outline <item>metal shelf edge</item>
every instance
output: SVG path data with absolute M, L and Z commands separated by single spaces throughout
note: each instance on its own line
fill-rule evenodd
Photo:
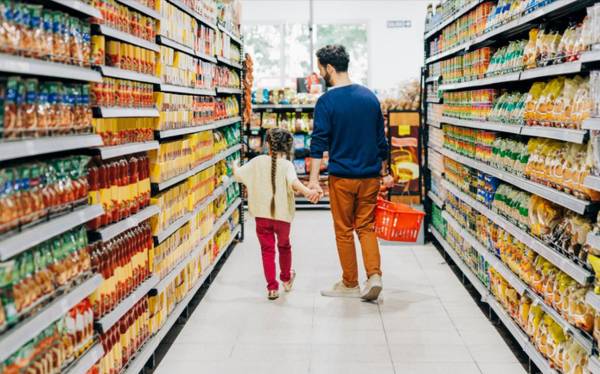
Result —
M 41 310 L 38 314 L 23 322 L 14 327 L 0 337 L 0 361 L 3 361 L 55 321 L 62 317 L 66 312 L 94 291 L 99 286 L 102 281 L 102 276 L 96 274 L 71 290 L 70 292 L 59 297 Z
M 100 33 L 106 36 L 126 42 L 136 46 L 150 50 L 156 52 L 160 52 L 160 47 L 155 43 L 146 40 L 118 30 L 106 25 L 98 25 L 98 30 L 100 30 Z
M 110 312 L 95 322 L 102 332 L 106 332 L 119 321 L 122 316 L 128 311 L 144 296 L 158 283 L 159 279 L 157 275 L 153 274 L 143 282 L 130 294 L 124 299 Z
M 76 135 L 49 137 L 34 139 L 18 140 L 14 141 L 0 142 L 0 161 L 4 161 L 52 153 L 78 149 L 95 147 L 103 144 L 100 136 L 91 134 L 89 135 Z
M 11 55 L 10 54 L 0 53 L 0 71 L 2 72 L 29 75 L 68 79 L 81 81 L 98 82 L 102 82 L 102 77 L 100 73 L 92 69 L 78 66 L 42 60 Z
M 137 11 L 157 20 L 161 20 L 161 15 L 156 11 L 142 4 L 135 0 L 118 0 L 116 1 L 120 3 L 126 5 L 131 8 L 137 10 Z
M 38 224 L 6 238 L 0 241 L 0 260 L 4 261 L 30 248 L 80 225 L 82 225 L 91 220 L 103 214 L 103 210 L 102 205 L 97 204 L 78 208 L 71 212 L 42 223 Z
M 91 367 L 103 357 L 105 353 L 101 343 L 97 342 L 86 352 L 77 361 L 73 366 L 68 369 L 66 373 L 71 374 L 86 374 Z
M 70 8 L 83 14 L 89 16 L 99 19 L 102 19 L 102 13 L 94 7 L 81 1 L 75 0 L 50 0 L 53 2 L 64 6 Z
M 100 229 L 97 232 L 103 241 L 107 241 L 128 230 L 136 227 L 144 221 L 159 213 L 160 211 L 159 207 L 155 205 L 150 205 L 143 209 L 139 212 L 121 221 Z
M 135 81 L 154 84 L 160 84 L 160 79 L 156 76 L 151 75 L 123 69 L 103 65 L 98 67 L 103 76 Z
M 110 146 L 102 147 L 98 148 L 102 159 L 105 160 L 131 154 L 145 152 L 158 149 L 160 145 L 157 141 L 147 141 L 149 142 L 132 143 L 122 144 L 124 145 Z

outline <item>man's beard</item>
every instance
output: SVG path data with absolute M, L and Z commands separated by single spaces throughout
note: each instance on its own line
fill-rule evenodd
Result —
M 325 75 L 323 78 L 326 84 L 326 87 L 333 87 L 333 83 L 332 83 L 330 74 L 327 71 Z

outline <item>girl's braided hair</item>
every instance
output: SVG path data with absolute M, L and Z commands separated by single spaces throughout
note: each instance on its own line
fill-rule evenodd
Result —
M 293 144 L 293 135 L 287 130 L 279 128 L 272 128 L 267 133 L 266 140 L 270 148 L 271 162 L 271 176 L 272 192 L 273 194 L 270 207 L 271 217 L 275 218 L 275 204 L 276 184 L 277 158 L 278 154 L 284 154 L 288 160 L 291 160 Z

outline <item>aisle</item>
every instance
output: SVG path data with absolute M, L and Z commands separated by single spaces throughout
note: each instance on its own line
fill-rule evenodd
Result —
M 384 299 L 380 305 L 363 303 L 358 300 L 322 298 L 318 290 L 334 283 L 340 277 L 329 212 L 300 212 L 294 225 L 293 239 L 295 268 L 298 274 L 294 291 L 273 302 L 267 301 L 258 247 L 251 221 L 247 228 L 246 242 L 236 247 L 203 300 L 192 315 L 156 371 L 161 374 L 184 373 L 245 374 L 297 373 L 326 374 L 389 374 L 440 374 L 445 373 L 468 374 L 516 374 L 525 372 L 516 358 L 435 249 L 431 246 L 414 248 L 383 247 Z

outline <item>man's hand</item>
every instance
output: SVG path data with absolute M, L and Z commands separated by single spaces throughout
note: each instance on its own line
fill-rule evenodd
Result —
M 311 203 L 315 204 L 319 201 L 320 197 L 320 193 L 317 190 L 313 189 L 309 189 L 309 190 L 305 195 L 305 196 Z
M 389 189 L 393 187 L 394 185 L 394 178 L 390 175 L 389 174 L 383 177 L 382 178 L 382 185 L 387 189 Z
M 311 193 L 314 192 L 314 195 L 310 197 L 307 196 L 308 200 L 312 203 L 314 204 L 318 203 L 321 198 L 322 198 L 324 194 L 323 190 L 318 182 L 312 181 L 310 181 L 307 187 L 311 190 Z

